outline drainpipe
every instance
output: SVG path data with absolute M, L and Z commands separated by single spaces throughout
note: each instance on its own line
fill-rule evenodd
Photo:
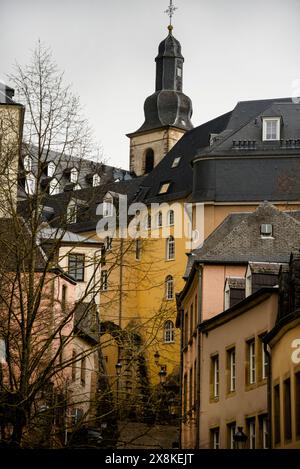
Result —
M 272 369 L 271 354 L 268 350 L 268 344 L 264 342 L 264 351 L 268 358 L 268 366 L 267 387 L 267 399 L 268 417 L 267 421 L 268 437 L 268 449 L 272 449 L 272 440 L 273 442 L 272 433 Z
M 200 388 L 201 390 L 200 381 L 200 371 L 201 373 L 200 360 L 202 355 L 201 352 L 201 342 L 202 338 L 201 333 L 198 328 L 198 326 L 202 321 L 202 266 L 197 267 L 198 277 L 198 302 L 197 309 L 198 313 L 197 326 L 197 368 L 197 376 L 196 391 L 197 395 L 196 400 L 196 436 L 195 449 L 199 449 L 200 425 Z
M 181 450 L 182 446 L 182 438 L 181 440 L 182 434 L 182 397 L 183 393 L 182 390 L 183 380 L 182 378 L 183 372 L 183 323 L 184 313 L 182 309 L 180 311 L 180 375 L 179 396 L 179 447 Z

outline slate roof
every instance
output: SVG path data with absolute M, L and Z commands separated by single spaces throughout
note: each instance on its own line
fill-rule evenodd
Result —
M 300 222 L 292 215 L 296 212 L 282 212 L 268 202 L 263 202 L 254 212 L 238 214 L 230 214 L 221 224 L 207 239 L 201 248 L 194 250 L 188 257 L 188 262 L 186 271 L 184 277 L 188 276 L 195 261 L 203 263 L 231 263 L 246 264 L 250 261 L 256 262 L 275 263 L 285 263 L 289 261 L 290 254 L 293 249 L 300 244 Z M 264 223 L 269 223 L 273 225 L 273 236 L 269 238 L 265 238 L 260 235 L 260 225 Z
M 128 204 L 130 204 L 137 195 L 144 177 L 141 177 L 126 181 L 103 184 L 99 186 L 75 191 L 71 191 L 51 196 L 45 194 L 43 202 L 43 209 L 47 208 L 53 210 L 50 214 L 48 221 L 53 227 L 61 227 L 66 219 L 67 207 L 71 200 L 77 201 L 79 207 L 78 214 L 78 223 L 67 224 L 66 228 L 73 233 L 77 233 L 95 230 L 97 223 L 101 216 L 96 214 L 97 206 L 103 202 L 104 197 L 108 192 L 127 195 Z M 18 206 L 20 212 L 26 217 L 30 216 L 30 202 L 28 200 L 19 202 Z
M 105 184 L 113 182 L 117 180 L 123 181 L 130 180 L 133 176 L 129 171 L 99 162 L 82 158 L 81 159 L 54 151 L 48 151 L 42 159 L 45 163 L 45 167 L 39 181 L 41 185 L 47 192 L 47 187 L 52 179 L 55 178 L 58 180 L 60 187 L 60 192 L 68 191 L 73 191 L 75 184 L 70 182 L 70 169 L 75 168 L 79 171 L 78 183 L 82 189 L 92 187 L 92 181 L 93 175 L 98 174 L 101 179 L 101 184 Z M 28 146 L 23 143 L 21 163 L 19 170 L 19 180 L 20 184 L 19 195 L 19 199 L 27 197 L 24 190 L 25 184 L 25 178 L 27 173 L 24 169 L 24 159 L 27 154 L 32 158 L 32 173 L 37 176 L 38 168 L 38 151 L 36 147 L 32 145 Z M 56 166 L 54 177 L 47 177 L 47 167 L 50 162 L 54 162 Z
M 244 289 L 245 287 L 245 278 L 229 277 L 226 279 L 228 286 L 232 289 Z

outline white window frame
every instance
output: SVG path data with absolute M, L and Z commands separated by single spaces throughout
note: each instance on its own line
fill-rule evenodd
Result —
M 93 176 L 92 182 L 92 186 L 95 187 L 99 186 L 101 182 L 101 178 L 99 174 L 97 173 L 96 172 Z
M 109 217 L 113 216 L 113 198 L 111 195 L 107 195 L 103 200 L 103 217 Z
M 249 383 L 251 384 L 255 384 L 256 382 L 256 355 L 255 344 L 255 340 L 251 340 L 248 344 L 249 362 Z
M 28 173 L 30 174 L 26 175 L 25 182 L 25 191 L 27 195 L 34 195 L 36 191 L 36 178 L 33 173 Z
M 167 218 L 168 226 L 174 226 L 174 222 L 175 216 L 174 209 L 173 211 L 172 209 L 167 212 Z
M 230 373 L 230 392 L 235 392 L 236 390 L 236 352 L 235 348 L 229 351 L 229 355 Z
M 24 170 L 28 172 L 32 171 L 32 158 L 28 155 L 27 154 L 24 158 L 23 163 Z
M 50 181 L 49 186 L 49 195 L 55 195 L 59 193 L 60 192 L 60 188 L 58 180 L 55 178 L 54 178 Z
M 212 437 L 213 443 L 213 449 L 219 449 L 220 447 L 220 432 L 219 428 L 216 428 L 212 430 L 212 434 L 213 438 Z
M 281 118 L 279 117 L 270 117 L 266 118 L 263 118 L 263 141 L 279 141 L 280 139 L 280 128 Z M 276 126 L 275 135 L 269 134 L 268 133 L 268 126 L 271 122 L 272 126 L 275 122 Z
M 166 256 L 167 260 L 174 260 L 175 258 L 175 240 L 173 236 L 169 236 L 166 241 Z
M 262 362 L 262 379 L 266 379 L 267 378 L 268 368 L 268 357 L 265 351 L 264 347 L 264 343 L 262 342 L 261 341 L 262 353 L 262 358 L 261 356 Z
M 262 445 L 263 449 L 268 449 L 268 423 L 267 418 L 266 416 L 262 418 Z
M 70 182 L 76 184 L 78 182 L 78 178 L 79 174 L 77 168 L 73 167 L 72 169 L 71 167 L 70 174 Z
M 251 449 L 255 449 L 256 447 L 256 430 L 255 419 L 254 419 L 249 422 L 249 448 Z
M 70 202 L 67 208 L 67 224 L 77 223 L 78 208 L 76 203 L 74 202 Z
M 47 166 L 47 176 L 49 177 L 53 177 L 55 173 L 56 169 L 56 166 L 54 162 L 52 161 L 50 161 Z
M 174 324 L 171 320 L 167 320 L 164 325 L 164 343 L 174 343 L 175 339 L 175 331 Z
M 171 168 L 174 168 L 178 167 L 179 163 L 180 163 L 181 157 L 175 157 L 172 164 Z
M 219 398 L 219 355 L 215 355 L 217 356 L 212 357 L 213 365 L 213 397 L 215 398 Z
M 166 300 L 173 300 L 174 298 L 174 280 L 172 276 L 170 275 L 169 274 L 166 278 L 165 283 L 165 294 Z

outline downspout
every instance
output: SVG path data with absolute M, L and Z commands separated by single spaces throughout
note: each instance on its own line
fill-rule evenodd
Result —
M 202 320 L 202 266 L 197 267 L 198 275 L 198 302 L 197 309 L 198 313 L 197 326 L 197 376 L 196 391 L 197 395 L 196 402 L 196 436 L 195 449 L 199 449 L 200 435 L 200 392 L 201 388 L 200 383 L 201 369 L 200 365 L 201 351 L 201 341 L 202 337 L 198 327 Z
M 183 394 L 182 389 L 183 381 L 182 377 L 183 373 L 183 320 L 184 314 L 182 308 L 180 311 L 180 365 L 180 375 L 179 396 L 179 448 L 182 449 L 182 398 Z
M 268 358 L 268 363 L 267 390 L 267 399 L 268 417 L 267 421 L 268 441 L 268 449 L 272 449 L 272 440 L 273 442 L 272 433 L 272 367 L 271 354 L 268 350 L 268 344 L 264 342 L 264 351 L 266 355 Z

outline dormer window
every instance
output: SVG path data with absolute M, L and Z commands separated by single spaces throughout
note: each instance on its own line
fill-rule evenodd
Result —
M 169 188 L 171 183 L 169 182 L 165 182 L 167 183 L 162 183 L 159 190 L 158 194 L 164 194 L 168 192 Z
M 74 187 L 74 190 L 81 190 L 82 189 L 81 185 L 77 183 Z
M 173 168 L 178 167 L 179 163 L 180 163 L 181 157 L 178 157 L 174 158 L 174 159 L 171 167 Z
M 67 223 L 69 224 L 78 222 L 77 221 L 77 206 L 76 202 L 72 201 L 73 202 L 70 202 L 67 208 Z
M 78 170 L 76 168 L 72 168 L 70 172 L 70 181 L 71 183 L 75 183 L 76 184 L 78 180 Z
M 104 198 L 103 203 L 103 217 L 109 217 L 113 216 L 113 197 L 109 194 Z
M 272 224 L 261 224 L 260 229 L 260 233 L 262 237 L 272 237 L 273 233 L 273 228 Z
M 24 166 L 24 170 L 28 172 L 30 172 L 32 169 L 32 158 L 28 155 L 26 156 L 25 157 L 23 163 Z
M 263 141 L 276 141 L 280 140 L 280 121 L 281 121 L 280 117 L 275 117 L 277 118 L 263 118 Z
M 33 173 L 29 173 L 26 177 L 25 182 L 25 191 L 28 195 L 32 195 L 35 193 L 36 187 L 36 179 Z
M 99 173 L 98 175 L 97 173 L 93 175 L 92 183 L 93 187 L 99 186 L 100 185 L 101 179 L 99 175 Z
M 57 179 L 55 178 L 54 178 L 50 181 L 49 186 L 49 195 L 55 195 L 59 193 L 60 191 L 60 187 Z
M 51 162 L 48 163 L 47 168 L 47 176 L 49 177 L 53 177 L 56 169 L 56 167 L 55 163 L 51 161 Z

